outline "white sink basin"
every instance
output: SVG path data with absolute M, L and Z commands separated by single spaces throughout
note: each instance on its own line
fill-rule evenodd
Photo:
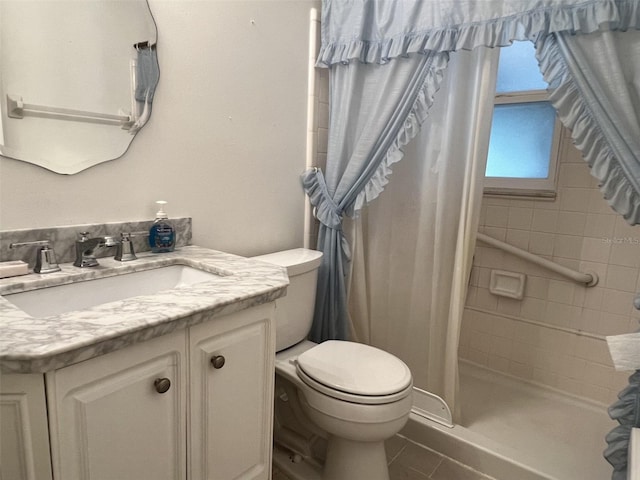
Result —
M 164 267 L 74 283 L 7 295 L 2 297 L 31 316 L 37 318 L 57 315 L 68 312 L 82 310 L 106 303 L 143 295 L 150 295 L 161 291 L 219 279 L 219 275 L 183 265 L 174 265 Z

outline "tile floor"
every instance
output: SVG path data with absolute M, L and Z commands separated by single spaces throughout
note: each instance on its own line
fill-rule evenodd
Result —
M 386 447 L 389 464 L 390 480 L 493 480 L 493 479 L 427 448 L 407 440 L 399 436 L 395 436 L 387 442 Z M 291 480 L 274 466 L 273 475 L 273 480 Z

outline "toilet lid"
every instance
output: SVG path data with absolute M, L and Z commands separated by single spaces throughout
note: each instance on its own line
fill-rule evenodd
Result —
M 357 395 L 370 396 L 392 395 L 406 389 L 411 385 L 412 379 L 411 373 L 406 364 L 396 357 L 375 347 L 353 342 L 331 340 L 322 343 L 299 355 L 297 359 L 298 366 L 304 373 L 317 382 L 332 389 Z

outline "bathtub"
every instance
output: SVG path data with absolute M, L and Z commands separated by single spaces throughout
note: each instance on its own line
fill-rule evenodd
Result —
M 601 452 L 606 448 L 605 435 L 617 424 L 608 417 L 606 406 L 592 403 L 498 373 L 469 362 L 460 361 L 460 389 L 462 413 L 461 424 L 450 428 L 412 414 L 401 435 L 444 454 L 481 472 L 500 479 L 537 480 L 604 480 L 611 477 L 612 469 Z M 637 445 L 636 452 L 640 452 L 640 429 L 636 434 Z M 636 457 L 636 470 L 640 465 L 640 458 Z M 640 480 L 639 475 L 629 479 Z

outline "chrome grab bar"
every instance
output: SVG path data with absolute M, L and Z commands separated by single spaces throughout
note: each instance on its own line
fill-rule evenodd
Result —
M 597 273 L 592 271 L 584 272 L 577 271 L 561 265 L 552 261 L 534 254 L 527 251 L 478 232 L 477 239 L 484 243 L 531 262 L 566 277 L 578 283 L 584 284 L 587 288 L 597 285 L 599 279 Z

